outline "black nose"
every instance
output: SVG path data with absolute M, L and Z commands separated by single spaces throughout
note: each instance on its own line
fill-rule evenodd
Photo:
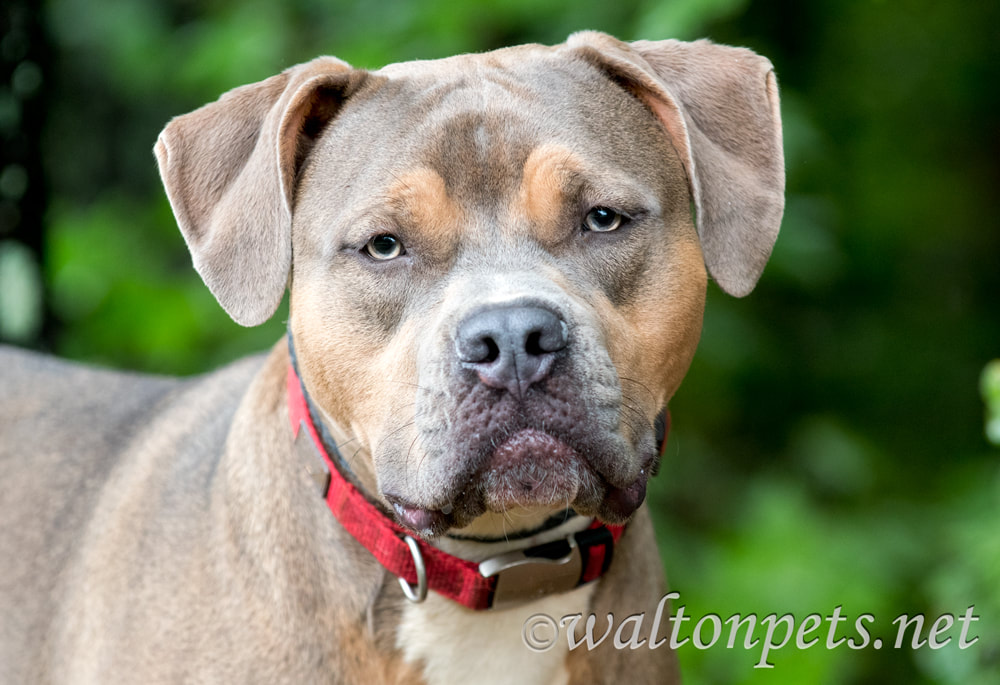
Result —
M 515 397 L 523 397 L 529 387 L 549 374 L 557 352 L 567 346 L 567 326 L 561 318 L 548 309 L 538 306 L 504 305 L 494 307 L 472 314 L 459 324 L 456 337 L 456 353 L 463 365 L 476 371 L 482 382 L 490 387 L 505 389 Z

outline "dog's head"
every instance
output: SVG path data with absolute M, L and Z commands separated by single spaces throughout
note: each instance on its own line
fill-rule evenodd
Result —
M 769 62 L 744 49 L 671 41 L 626 43 L 589 31 L 557 47 L 526 46 L 435 61 L 395 64 L 375 72 L 360 71 L 332 58 L 321 58 L 224 95 L 220 100 L 169 123 L 156 146 L 162 177 L 197 269 L 229 315 L 245 326 L 266 321 L 290 287 L 292 332 L 304 382 L 329 422 L 354 441 L 342 450 L 408 527 L 427 534 L 466 525 L 487 512 L 528 511 L 543 514 L 568 506 L 610 522 L 625 521 L 641 503 L 657 456 L 653 424 L 689 366 L 700 332 L 707 271 L 725 291 L 742 296 L 752 289 L 774 244 L 782 212 L 784 177 L 776 84 Z

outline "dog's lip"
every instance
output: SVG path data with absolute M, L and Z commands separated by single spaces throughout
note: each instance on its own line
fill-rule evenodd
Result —
M 647 483 L 657 460 L 656 453 L 646 457 L 632 481 L 617 485 L 596 470 L 567 442 L 544 430 L 529 427 L 513 432 L 497 444 L 486 457 L 480 468 L 460 483 L 445 504 L 435 503 L 419 504 L 395 494 L 383 493 L 385 500 L 391 505 L 397 519 L 403 526 L 426 538 L 435 537 L 454 527 L 461 527 L 488 510 L 501 513 L 513 507 L 572 506 L 579 514 L 597 517 L 606 523 L 619 524 L 626 522 L 645 500 Z
M 548 467 L 563 465 L 586 465 L 577 451 L 562 439 L 544 430 L 536 428 L 525 428 L 511 434 L 494 448 L 481 472 L 485 475 L 512 466 L 518 466 L 525 464 Z
M 462 520 L 475 518 L 486 510 L 502 512 L 514 506 L 528 506 L 567 505 L 575 499 L 582 481 L 595 478 L 589 467 L 575 450 L 559 438 L 539 429 L 527 428 L 512 433 L 492 450 L 483 466 L 471 476 L 466 486 L 456 497 L 456 506 L 450 503 L 443 505 L 418 505 L 394 493 L 382 493 L 400 523 L 424 537 L 438 536 Z M 465 494 L 472 492 L 478 495 L 470 500 Z
M 604 474 L 599 472 L 573 447 L 558 437 L 540 429 L 528 428 L 515 433 L 495 448 L 486 468 L 480 475 L 480 482 L 484 483 L 487 507 L 499 512 L 514 504 L 521 506 L 571 504 L 582 514 L 593 515 L 608 523 L 625 523 L 645 500 L 648 480 L 654 469 L 658 456 L 655 452 L 645 458 L 634 478 L 619 485 Z M 531 475 L 540 472 L 542 476 L 532 482 Z M 504 469 L 513 467 L 513 474 L 503 474 Z M 499 476 L 501 483 L 489 482 Z M 504 486 L 510 489 L 505 497 Z
M 599 507 L 598 516 L 604 521 L 610 523 L 623 523 L 628 520 L 643 502 L 645 498 L 649 471 L 648 466 L 640 469 L 639 476 L 629 485 L 621 488 L 609 487 Z
M 424 537 L 432 537 L 441 534 L 453 526 L 452 515 L 452 507 L 448 505 L 437 509 L 423 507 L 409 503 L 398 497 L 391 495 L 385 495 L 391 505 L 398 521 L 404 526 Z
M 487 507 L 495 511 L 503 511 L 512 506 L 544 506 L 572 502 L 585 481 L 593 478 L 590 468 L 575 449 L 559 438 L 545 431 L 533 427 L 516 431 L 495 447 L 477 477 L 482 484 Z

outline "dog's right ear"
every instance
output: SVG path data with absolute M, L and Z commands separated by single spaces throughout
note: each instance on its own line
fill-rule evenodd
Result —
M 154 148 L 162 179 L 175 216 L 190 251 L 195 268 L 220 304 L 235 321 L 244 326 L 260 325 L 272 315 L 283 297 L 291 268 L 291 227 L 296 177 L 302 163 L 318 137 L 349 95 L 357 90 L 367 75 L 334 58 L 324 57 L 302 64 L 264 81 L 234 89 L 215 102 L 172 120 L 160 135 Z
M 762 272 L 777 237 L 784 206 L 785 175 L 777 82 L 770 61 L 745 49 L 714 44 L 704 40 L 689 43 L 674 40 L 621 42 L 603 33 L 587 31 L 574 34 L 566 41 L 569 49 L 585 59 L 645 104 L 663 125 L 685 169 L 696 212 L 697 227 L 708 272 L 725 292 L 742 297 L 751 291 Z

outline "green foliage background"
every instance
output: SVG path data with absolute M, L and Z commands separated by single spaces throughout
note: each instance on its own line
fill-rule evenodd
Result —
M 688 683 L 1000 683 L 1000 453 L 984 436 L 984 397 L 1000 417 L 997 372 L 979 374 L 1000 351 L 1000 239 L 996 223 L 1000 182 L 1000 5 L 993 3 L 699 0 L 476 0 L 426 1 L 260 0 L 50 0 L 37 9 L 48 35 L 42 163 L 48 188 L 41 263 L 0 228 L 0 329 L 11 339 L 81 360 L 158 372 L 194 373 L 271 344 L 283 333 L 283 314 L 256 330 L 231 323 L 195 275 L 158 182 L 151 147 L 164 122 L 234 88 L 325 52 L 362 67 L 528 42 L 559 43 L 572 30 L 595 27 L 625 38 L 705 37 L 753 48 L 773 60 L 781 83 L 788 176 L 787 211 L 774 256 L 754 294 L 738 301 L 711 287 L 702 343 L 690 373 L 672 404 L 674 427 L 666 461 L 651 493 L 665 567 L 689 614 L 830 614 L 839 604 L 850 618 L 871 612 L 884 649 L 783 649 L 770 653 L 774 669 L 753 669 L 761 650 L 681 648 L 682 666 Z M 944 649 L 891 649 L 898 614 L 959 615 L 975 604 L 977 644 L 961 651 L 955 639 Z M 14 90 L 0 90 L 0 127 L 18 126 Z M 20 187 L 0 172 L 0 194 Z

